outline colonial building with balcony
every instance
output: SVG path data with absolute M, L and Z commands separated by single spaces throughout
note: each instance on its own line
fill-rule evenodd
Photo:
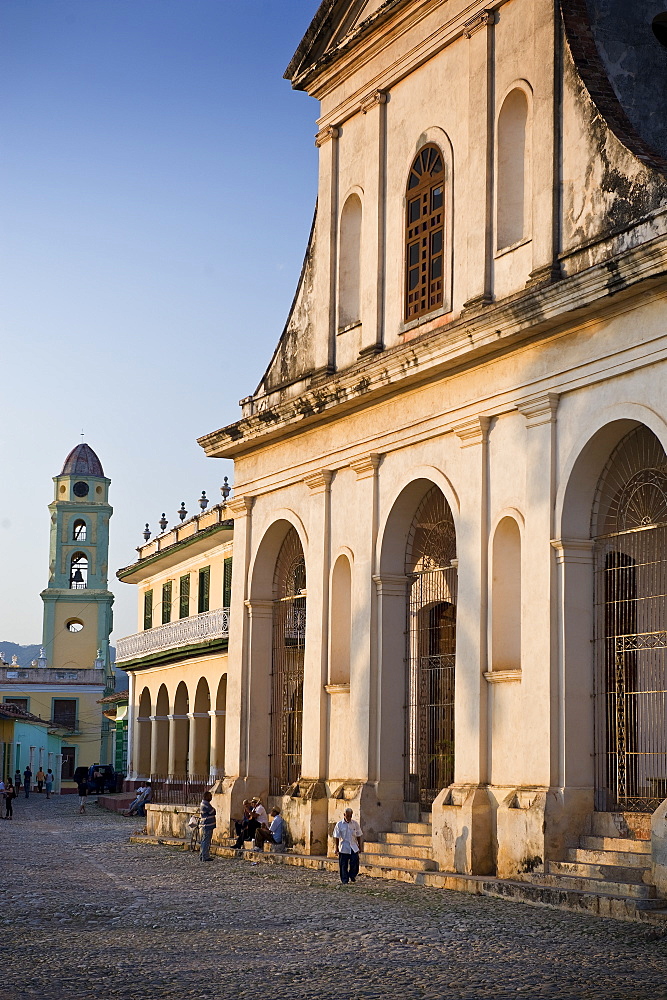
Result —
M 139 559 L 116 573 L 120 581 L 137 586 L 138 610 L 138 631 L 117 641 L 116 663 L 130 675 L 127 724 L 130 735 L 129 779 L 214 777 L 224 774 L 225 723 L 233 522 L 228 520 L 223 503 L 182 521 L 138 548 Z
M 667 33 L 658 0 L 479 0 L 324 0 L 285 74 L 318 102 L 319 185 L 316 216 L 293 306 L 267 369 L 235 422 L 199 438 L 206 455 L 235 461 L 235 556 L 232 586 L 225 778 L 213 788 L 220 836 L 252 794 L 281 807 L 295 851 L 323 855 L 333 824 L 350 805 L 384 865 L 400 868 L 407 822 L 421 839 L 402 869 L 488 874 L 610 895 L 609 875 L 622 909 L 637 897 L 648 907 L 667 892 L 667 122 Z M 135 767 L 147 771 L 149 724 L 169 731 L 169 758 L 185 764 L 187 727 L 205 719 L 205 699 L 192 707 L 194 672 L 179 701 L 157 661 L 155 677 L 132 667 L 141 688 Z M 141 610 L 149 627 L 159 626 L 160 587 L 171 577 L 142 553 L 135 576 L 150 594 Z M 153 727 L 155 763 L 166 744 Z

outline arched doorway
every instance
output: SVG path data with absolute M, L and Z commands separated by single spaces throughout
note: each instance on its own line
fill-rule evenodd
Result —
M 292 527 L 284 539 L 277 558 L 274 578 L 271 696 L 270 781 L 270 795 L 281 795 L 298 780 L 301 772 L 304 660 L 306 616 L 306 570 L 303 550 L 297 531 Z
M 667 547 L 667 455 L 655 434 L 642 424 L 624 436 L 612 453 L 598 483 L 593 509 L 591 531 L 594 542 L 595 592 L 595 718 L 596 810 L 652 812 L 667 795 Z
M 429 809 L 440 790 L 454 781 L 454 692 L 455 670 L 457 570 L 455 525 L 450 507 L 440 489 L 432 487 L 425 495 L 415 514 L 408 537 L 406 553 L 406 574 L 408 578 L 407 617 L 406 726 L 406 758 L 405 798 L 407 802 L 417 802 L 425 810 Z

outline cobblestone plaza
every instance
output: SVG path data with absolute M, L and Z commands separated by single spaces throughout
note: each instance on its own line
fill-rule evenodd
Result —
M 667 997 L 667 935 L 659 928 L 577 915 L 510 902 L 365 878 L 344 889 L 330 873 L 217 858 L 205 866 L 191 853 L 128 843 L 138 822 L 99 810 L 92 800 L 81 817 L 74 795 L 50 800 L 36 794 L 16 800 L 13 821 L 1 823 L 3 867 L 2 908 L 3 996 L 10 1000 L 42 1000 L 109 996 L 145 1000 L 211 997 L 380 1000 L 388 996 L 466 1000 L 475 998 L 546 997 L 562 1000 L 657 1000 Z

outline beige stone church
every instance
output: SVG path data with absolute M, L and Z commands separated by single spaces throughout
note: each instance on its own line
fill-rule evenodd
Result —
M 641 843 L 646 862 L 639 881 L 667 889 L 667 849 L 654 828 L 667 808 L 667 116 L 667 0 L 366 0 L 324 0 L 286 71 L 292 85 L 318 99 L 319 191 L 315 219 L 292 309 L 265 373 L 235 423 L 200 438 L 207 456 L 235 459 L 235 495 L 216 517 L 225 540 L 233 516 L 233 559 L 225 656 L 217 649 L 207 711 L 216 731 L 215 792 L 221 835 L 249 794 L 281 805 L 296 853 L 325 855 L 331 825 L 349 804 L 370 841 L 408 847 L 414 831 L 439 870 L 517 877 L 535 871 L 554 875 L 612 836 Z M 134 773 L 148 772 L 157 726 L 206 716 L 172 704 L 187 671 L 192 703 L 207 651 L 185 658 L 183 644 L 161 660 L 127 655 L 134 700 Z M 193 552 L 171 539 L 160 562 L 158 539 L 128 571 L 142 592 L 173 575 Z M 155 713 L 161 684 L 165 710 Z M 224 703 L 215 697 L 224 673 Z M 203 535 L 196 558 L 207 559 Z

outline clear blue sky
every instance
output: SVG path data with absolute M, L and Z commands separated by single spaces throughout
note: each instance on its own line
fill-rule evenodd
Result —
M 313 142 L 318 104 L 281 77 L 320 0 L 2 0 L 0 7 L 0 369 L 3 389 L 0 423 L 0 641 L 40 642 L 42 617 L 41 589 L 47 584 L 51 481 L 83 430 L 112 481 L 110 584 L 116 595 L 114 638 L 136 631 L 135 589 L 115 581 L 115 569 L 134 560 L 145 521 L 155 530 L 162 510 L 173 523 L 181 500 L 192 513 L 202 489 L 217 503 L 223 475 L 232 473 L 231 463 L 206 459 L 195 438 L 239 417 L 238 400 L 255 389 L 281 332 L 299 275 L 316 196 L 317 157 Z

